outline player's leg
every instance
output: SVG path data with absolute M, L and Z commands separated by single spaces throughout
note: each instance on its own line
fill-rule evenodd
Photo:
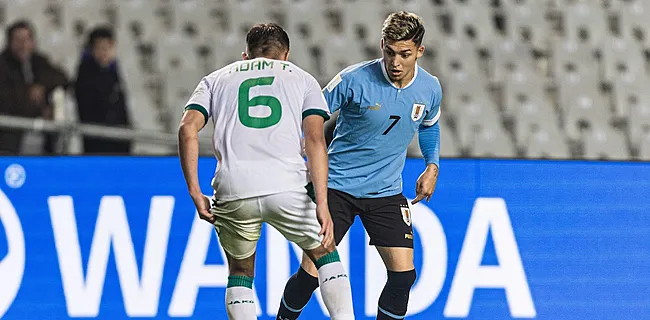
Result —
M 258 319 L 254 302 L 254 294 L 252 287 L 254 276 L 254 269 L 256 245 L 260 236 L 262 221 L 258 203 L 256 198 L 215 204 L 210 210 L 216 217 L 214 225 L 218 235 L 220 243 L 226 254 L 229 268 L 229 274 L 225 300 L 228 319 L 240 320 Z
M 387 269 L 388 278 L 379 299 L 378 306 L 377 319 L 403 319 L 407 311 L 410 290 L 416 279 L 416 274 L 413 261 L 413 235 L 411 223 L 411 213 L 406 198 L 400 195 L 376 199 L 368 199 L 367 211 L 360 216 L 370 239 L 370 244 L 376 247 Z
M 234 320 L 242 320 L 257 319 L 256 308 L 254 302 L 254 293 L 252 289 L 254 275 L 255 253 L 248 257 L 241 259 L 236 259 L 227 252 L 226 252 L 229 268 L 229 275 L 227 285 L 225 301 L 228 318 Z
M 290 278 L 285 289 L 278 313 L 278 319 L 296 319 L 308 301 L 313 291 L 320 285 L 323 299 L 332 319 L 354 319 L 353 312 L 349 279 L 347 273 L 339 259 L 338 253 L 335 247 L 325 249 L 321 244 L 318 234 L 320 226 L 316 218 L 315 205 L 303 189 L 265 197 L 263 207 L 268 210 L 268 216 L 265 212 L 264 220 L 273 226 L 289 240 L 301 247 L 315 266 L 317 277 L 312 276 L 302 270 Z

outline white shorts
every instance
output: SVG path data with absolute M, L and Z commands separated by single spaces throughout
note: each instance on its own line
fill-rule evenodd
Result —
M 298 190 L 225 202 L 218 201 L 209 211 L 217 217 L 214 224 L 221 246 L 233 258 L 239 260 L 250 257 L 255 253 L 257 242 L 261 234 L 262 223 L 267 222 L 280 232 L 288 240 L 295 243 L 304 250 L 312 250 L 321 245 L 319 233 L 321 228 L 316 216 L 316 206 L 307 193 L 305 187 Z

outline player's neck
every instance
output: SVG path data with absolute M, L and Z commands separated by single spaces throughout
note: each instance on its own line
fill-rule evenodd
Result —
M 415 75 L 415 74 L 414 70 L 411 70 L 405 77 L 400 80 L 391 80 L 391 81 L 396 87 L 401 89 L 406 87 L 409 83 L 410 84 L 413 79 Z

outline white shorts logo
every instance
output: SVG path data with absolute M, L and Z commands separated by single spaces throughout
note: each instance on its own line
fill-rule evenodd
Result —
M 402 216 L 404 223 L 408 225 L 409 226 L 411 226 L 411 213 L 410 208 L 406 207 L 402 207 L 400 208 L 401 210 Z
M 412 111 L 411 116 L 411 117 L 413 121 L 417 121 L 421 118 L 424 113 L 425 109 L 425 104 L 414 103 Z
M 0 262 L 0 301 L 0 318 L 2 318 L 13 302 L 20 288 L 24 272 L 25 262 L 25 247 L 24 236 L 20 221 L 13 205 L 5 194 L 0 189 L 0 222 L 3 224 L 8 248 L 6 256 Z

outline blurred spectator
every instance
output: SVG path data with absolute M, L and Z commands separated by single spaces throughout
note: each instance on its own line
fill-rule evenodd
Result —
M 112 31 L 104 27 L 98 27 L 91 31 L 79 66 L 75 88 L 75 93 L 80 121 L 84 123 L 90 123 L 113 126 L 128 127 L 130 123 L 128 117 L 125 94 L 117 65 L 115 41 Z M 85 153 L 101 153 L 106 154 L 113 153 L 126 154 L 130 153 L 131 141 L 122 141 L 90 137 L 84 137 L 83 142 Z
M 35 51 L 35 32 L 30 24 L 26 21 L 19 21 L 6 28 L 6 43 L 3 51 L 0 55 L 0 114 L 36 118 L 52 119 L 51 93 L 57 86 L 67 86 L 67 80 L 63 72 L 58 68 L 52 65 L 45 56 Z M 24 132 L 16 130 L 0 129 L 0 153 L 18 154 L 21 148 Z M 45 139 L 45 152 L 50 153 L 54 151 L 55 134 L 46 134 Z

